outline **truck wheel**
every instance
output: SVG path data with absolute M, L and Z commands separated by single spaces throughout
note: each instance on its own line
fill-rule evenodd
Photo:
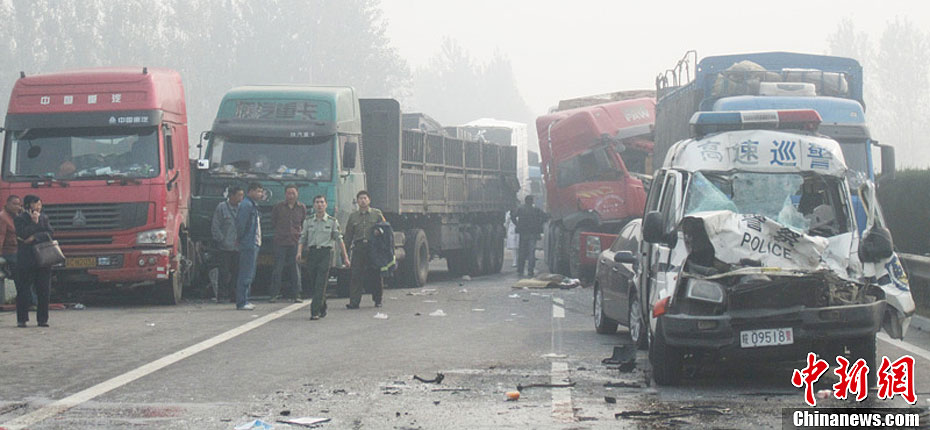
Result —
M 177 271 L 172 271 L 169 275 L 169 279 L 165 281 L 161 281 L 156 284 L 154 288 L 155 297 L 158 303 L 164 305 L 177 305 L 181 301 L 183 286 L 180 276 Z
M 479 276 L 485 274 L 485 256 L 487 249 L 484 244 L 487 240 L 487 236 L 484 229 L 476 226 L 473 230 L 473 235 L 474 239 L 472 243 L 472 247 L 468 250 L 469 262 L 469 273 L 473 276 Z
M 600 334 L 614 334 L 616 331 L 618 326 L 617 322 L 606 317 L 603 309 L 604 303 L 603 292 L 599 285 L 595 285 L 593 306 L 595 326 L 596 332 Z
M 422 287 L 426 284 L 428 276 L 430 254 L 428 241 L 425 232 L 420 229 L 413 229 L 406 232 L 406 241 L 404 245 L 405 250 L 404 275 L 403 280 L 405 284 L 418 288 Z
M 683 355 L 682 351 L 677 348 L 667 345 L 662 332 L 662 323 L 660 319 L 652 340 L 649 344 L 649 358 L 652 369 L 653 377 L 658 385 L 669 386 L 679 385 L 681 379 Z
M 635 288 L 630 288 L 630 295 L 628 301 L 628 325 L 631 339 L 634 345 L 640 350 L 645 350 L 647 346 L 647 336 L 645 323 L 643 317 L 642 308 L 639 294 Z
M 868 386 L 873 387 L 877 386 L 877 379 L 878 367 L 876 367 L 876 335 L 872 335 L 855 339 L 848 342 L 846 347 L 849 351 L 848 358 L 851 364 L 855 363 L 859 358 L 864 359 L 868 368 L 875 370 L 868 373 Z
M 488 242 L 490 247 L 488 251 L 490 263 L 489 268 L 489 273 L 500 273 L 503 266 L 506 231 L 501 225 L 492 225 L 490 228 L 491 234 Z
M 582 277 L 582 271 L 580 261 L 580 236 L 581 230 L 577 229 L 571 232 L 569 252 L 568 253 L 569 276 L 574 278 L 581 279 Z

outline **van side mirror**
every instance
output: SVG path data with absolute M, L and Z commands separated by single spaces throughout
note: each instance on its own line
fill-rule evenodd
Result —
M 859 257 L 861 261 L 871 263 L 877 263 L 891 257 L 894 251 L 892 237 L 889 230 L 879 225 L 873 225 L 873 227 L 865 232 L 862 239 L 859 244 Z
M 657 211 L 652 211 L 647 213 L 643 221 L 642 232 L 643 241 L 650 243 L 661 243 L 665 242 L 664 220 L 661 212 Z
M 358 148 L 358 142 L 354 141 L 347 141 L 344 145 L 343 151 L 342 164 L 343 169 L 350 170 L 356 167 Z
M 893 180 L 895 177 L 895 154 L 894 147 L 887 145 L 880 145 L 881 151 L 881 164 L 882 172 L 880 178 L 882 181 Z
M 614 256 L 614 260 L 616 263 L 635 264 L 637 260 L 633 253 L 629 251 L 618 251 Z

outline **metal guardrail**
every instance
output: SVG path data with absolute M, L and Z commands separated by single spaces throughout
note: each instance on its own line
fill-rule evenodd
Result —
M 930 256 L 902 253 L 898 253 L 898 256 L 902 261 L 907 272 L 908 278 L 913 278 L 930 279 Z

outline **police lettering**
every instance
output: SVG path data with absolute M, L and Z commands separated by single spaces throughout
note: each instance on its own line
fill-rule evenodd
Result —
M 778 243 L 773 242 L 757 236 L 754 236 L 749 233 L 744 233 L 740 246 L 747 246 L 753 251 L 763 254 L 769 254 L 791 260 L 791 249 L 786 248 Z

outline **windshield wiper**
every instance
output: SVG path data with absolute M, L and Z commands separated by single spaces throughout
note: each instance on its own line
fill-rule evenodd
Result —
M 81 179 L 102 179 L 107 180 L 108 185 L 114 184 L 118 181 L 120 185 L 126 185 L 131 183 L 135 185 L 141 185 L 142 183 L 139 179 L 128 175 L 122 174 L 99 174 L 86 176 L 82 176 Z
M 257 176 L 277 182 L 281 184 L 282 185 L 284 185 L 284 181 L 278 178 L 271 177 L 269 173 L 259 171 L 251 170 L 247 170 L 242 172 L 242 173 L 249 174 L 253 174 Z
M 59 185 L 63 187 L 68 187 L 70 183 L 51 177 L 31 174 L 29 175 L 13 175 L 9 178 L 16 179 L 33 179 L 32 184 L 33 187 L 36 188 L 47 183 L 50 186 L 57 183 Z

